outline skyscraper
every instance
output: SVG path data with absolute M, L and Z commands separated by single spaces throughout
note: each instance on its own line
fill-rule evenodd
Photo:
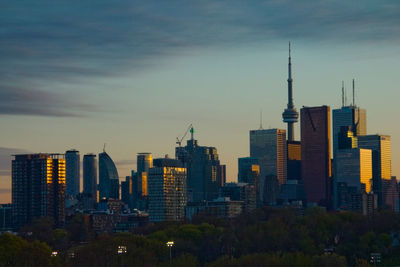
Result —
M 97 164 L 96 155 L 92 154 L 86 154 L 83 158 L 83 192 L 85 200 L 85 205 L 87 209 L 95 208 L 94 207 L 94 206 L 97 201 Z
M 79 151 L 75 150 L 69 150 L 65 152 L 66 168 L 66 198 L 76 198 L 76 197 L 80 192 L 80 156 Z
M 141 198 L 146 198 L 148 194 L 148 187 L 147 183 L 148 175 L 148 170 L 153 167 L 153 158 L 151 153 L 144 152 L 142 153 L 138 153 L 137 158 L 137 172 L 136 176 L 137 176 L 136 184 L 137 196 L 138 200 L 143 199 Z
M 372 160 L 373 182 L 373 189 L 374 193 L 378 194 L 378 204 L 380 207 L 384 205 L 385 193 L 383 189 L 382 183 L 390 183 L 391 177 L 391 141 L 390 136 L 386 135 L 375 135 L 367 135 L 358 137 L 358 147 L 361 148 L 372 149 Z
M 361 136 L 367 134 L 366 129 L 367 128 L 366 123 L 366 109 L 361 109 L 355 106 L 343 106 L 342 108 L 333 110 L 332 118 L 333 120 L 333 154 L 335 159 L 336 152 L 339 148 L 339 139 L 340 139 L 339 135 L 342 127 L 350 127 L 350 129 L 353 133 L 354 136 Z
M 307 200 L 310 203 L 315 203 L 324 206 L 329 207 L 330 203 L 330 195 L 331 190 L 330 185 L 331 170 L 330 145 L 330 107 L 326 106 L 321 106 L 317 107 L 303 107 L 301 110 L 301 164 L 302 178 L 304 182 L 304 186 Z
M 99 195 L 100 199 L 106 198 L 119 199 L 119 178 L 116 166 L 110 156 L 104 151 L 99 154 Z
M 264 200 L 265 180 L 267 176 L 275 176 L 280 185 L 286 182 L 287 176 L 287 158 L 286 135 L 286 131 L 281 129 L 259 129 L 259 130 L 250 130 L 250 157 L 258 158 L 258 162 L 260 167 L 260 179 L 259 183 L 260 197 L 262 201 Z
M 149 214 L 149 220 L 154 222 L 165 221 L 181 221 L 185 216 L 185 208 L 187 200 L 186 197 L 186 168 L 176 166 L 182 165 L 182 162 L 175 160 L 170 160 L 166 161 L 162 160 L 158 161 L 155 160 L 154 167 L 148 170 Z
M 184 147 L 176 147 L 176 158 L 180 160 L 187 169 L 187 195 L 188 201 L 199 202 L 206 200 L 212 200 L 218 197 L 219 188 L 224 185 L 225 177 L 225 165 L 221 165 L 218 156 L 217 149 L 214 147 L 199 146 L 197 140 L 194 139 L 193 134 L 193 128 L 191 134 L 191 139 L 187 141 L 187 145 Z
M 361 201 L 363 193 L 370 193 L 372 189 L 372 151 L 369 149 L 349 148 L 351 149 L 339 149 L 336 154 L 334 172 L 334 205 L 335 209 L 351 210 L 351 206 L 356 206 L 360 213 L 362 204 Z M 351 201 L 355 195 L 360 196 L 356 199 L 359 199 L 360 203 L 356 205 L 352 204 Z
M 57 227 L 63 227 L 65 220 L 65 160 L 63 154 L 24 154 L 22 155 L 15 155 L 15 159 L 12 162 L 12 199 L 13 219 L 15 228 L 18 229 L 27 223 L 31 223 L 34 217 L 48 216 L 53 218 Z
M 287 140 L 290 141 L 294 141 L 294 125 L 298 120 L 298 113 L 294 106 L 293 101 L 293 90 L 292 85 L 293 81 L 292 77 L 291 52 L 290 41 L 289 43 L 289 48 L 288 69 L 288 102 L 287 107 L 284 111 L 282 115 L 283 119 L 283 122 L 287 123 L 287 130 L 288 136 Z

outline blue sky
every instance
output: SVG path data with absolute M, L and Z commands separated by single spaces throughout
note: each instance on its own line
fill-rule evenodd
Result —
M 400 56 L 400 4 L 396 1 L 342 1 L 334 0 L 312 1 L 275 0 L 265 1 L 123 1 L 87 0 L 60 2 L 40 0 L 36 1 L 9 1 L 0 3 L 0 122 L 0 202 L 10 201 L 10 154 L 25 152 L 63 152 L 71 147 L 80 150 L 81 154 L 102 151 L 103 144 L 107 143 L 106 150 L 116 163 L 121 177 L 128 175 L 130 169 L 135 169 L 136 152 L 152 152 L 156 157 L 174 153 L 175 139 L 183 134 L 189 124 L 193 122 L 199 144 L 217 147 L 222 163 L 227 163 L 228 180 L 236 179 L 237 158 L 248 155 L 248 131 L 259 127 L 259 110 L 263 109 L 263 127 L 285 128 L 280 118 L 287 101 L 287 44 L 290 39 L 293 45 L 294 102 L 298 110 L 303 106 L 326 105 L 336 108 L 341 104 L 341 81 L 344 80 L 349 91 L 352 77 L 356 79 L 356 103 L 367 110 L 368 133 L 392 134 L 392 158 L 393 174 L 398 175 L 400 128 L 394 119 L 398 112 L 398 79 Z

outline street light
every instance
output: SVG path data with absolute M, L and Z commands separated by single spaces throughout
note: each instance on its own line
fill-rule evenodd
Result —
M 58 252 L 56 251 L 52 251 L 51 255 L 52 257 L 56 257 L 58 254 Z
M 172 263 L 172 248 L 174 244 L 174 241 L 169 241 L 166 243 L 167 245 L 170 249 L 170 263 Z
M 119 245 L 121 246 L 118 246 L 117 254 L 118 253 L 119 254 L 123 254 L 127 253 L 127 247 L 125 246 Z
M 123 245 L 119 245 L 117 250 L 117 254 L 120 255 L 121 255 L 121 266 L 124 266 L 123 259 L 124 257 L 120 254 L 126 254 L 127 252 L 127 247 Z

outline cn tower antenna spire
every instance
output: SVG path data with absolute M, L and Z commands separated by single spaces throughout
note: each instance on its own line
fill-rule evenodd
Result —
M 294 141 L 294 125 L 298 120 L 298 114 L 294 106 L 293 101 L 293 93 L 292 82 L 293 84 L 292 73 L 291 52 L 291 43 L 289 40 L 289 47 L 288 68 L 288 102 L 287 107 L 284 111 L 282 115 L 283 119 L 283 122 L 287 123 L 287 131 L 288 141 Z

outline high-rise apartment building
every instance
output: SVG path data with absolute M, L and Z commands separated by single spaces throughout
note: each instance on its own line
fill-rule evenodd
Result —
M 107 199 L 111 198 L 114 199 L 119 199 L 119 178 L 116 166 L 110 156 L 105 152 L 99 154 L 99 195 L 100 199 L 106 198 Z
M 221 165 L 218 156 L 217 149 L 214 147 L 199 146 L 197 141 L 193 137 L 193 131 L 192 133 L 192 138 L 187 141 L 187 145 L 184 147 L 176 147 L 176 158 L 182 162 L 187 169 L 187 195 L 188 201 L 199 202 L 206 200 L 212 200 L 218 197 L 219 188 L 225 183 L 225 165 Z
M 258 158 L 258 163 L 260 167 L 260 179 L 259 183 L 261 200 L 264 200 L 265 180 L 267 176 L 275 176 L 280 185 L 285 183 L 287 179 L 287 155 L 286 130 L 278 129 L 259 129 L 259 130 L 250 130 L 250 157 Z
M 57 227 L 62 227 L 65 222 L 65 160 L 63 154 L 24 154 L 20 155 L 15 155 L 15 159 L 12 162 L 12 199 L 13 219 L 15 228 L 17 229 L 28 223 L 31 223 L 34 218 L 45 216 L 52 217 Z
M 320 106 L 318 107 L 303 107 L 301 110 L 301 164 L 302 180 L 303 178 L 307 202 L 314 203 L 324 206 L 329 207 L 331 199 L 330 176 L 331 178 L 331 162 L 330 153 L 331 147 L 330 140 L 330 107 L 326 106 Z
M 179 221 L 185 218 L 185 207 L 187 202 L 186 195 L 186 167 L 175 167 L 183 164 L 177 160 L 171 164 L 171 160 L 167 161 L 159 160 L 156 165 L 156 159 L 154 166 L 148 170 L 148 184 L 149 216 L 149 220 L 154 222 L 167 221 Z
M 132 174 L 133 184 L 133 203 L 134 207 L 140 210 L 146 210 L 148 206 L 148 170 L 153 167 L 153 158 L 152 154 L 147 152 L 137 153 L 137 172 L 134 174 Z
M 372 149 L 372 160 L 373 182 L 373 190 L 378 196 L 378 204 L 381 208 L 384 204 L 385 192 L 383 192 L 382 182 L 389 181 L 391 180 L 391 141 L 390 136 L 386 135 L 380 135 L 367 135 L 358 137 L 358 148 Z
M 67 199 L 72 198 L 74 199 L 80 192 L 80 156 L 79 151 L 75 150 L 69 150 L 65 152 L 66 170 L 66 197 Z
M 334 158 L 336 154 L 336 150 L 340 149 L 339 146 L 339 141 L 340 137 L 339 135 L 341 131 L 341 127 L 350 127 L 349 130 L 352 131 L 354 136 L 361 136 L 367 134 L 366 113 L 366 109 L 361 109 L 355 106 L 344 106 L 339 109 L 335 109 L 332 111 L 333 137 L 333 152 Z
M 85 208 L 90 209 L 94 208 L 94 206 L 97 201 L 97 162 L 96 155 L 92 154 L 86 154 L 83 158 L 83 193 L 85 200 Z

